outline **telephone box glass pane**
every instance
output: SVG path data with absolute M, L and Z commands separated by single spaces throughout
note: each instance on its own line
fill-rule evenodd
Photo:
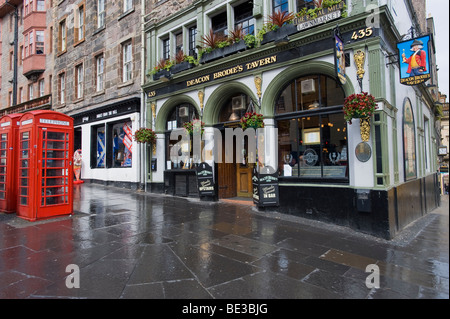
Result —
M 43 136 L 43 150 L 42 169 L 43 173 L 42 176 L 43 180 L 42 184 L 41 201 L 42 206 L 65 204 L 68 202 L 65 196 L 68 192 L 68 189 L 64 188 L 65 176 L 66 175 L 65 171 L 67 170 L 68 162 L 65 158 L 68 153 L 69 145 L 70 144 L 64 141 L 69 137 L 69 134 L 58 132 L 47 131 Z
M 20 135 L 20 149 L 19 170 L 20 182 L 19 193 L 20 199 L 19 201 L 20 205 L 28 205 L 28 188 L 29 184 L 28 181 L 29 171 L 28 173 L 29 167 L 29 161 L 28 163 L 30 145 L 29 140 L 30 135 L 29 132 L 22 132 Z

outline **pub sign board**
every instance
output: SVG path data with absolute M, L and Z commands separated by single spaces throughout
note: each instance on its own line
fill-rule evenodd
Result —
M 198 188 L 199 194 L 201 196 L 214 196 L 215 194 L 215 188 L 212 168 L 208 163 L 202 162 L 202 163 L 198 164 L 196 168 Z
M 430 51 L 431 39 L 430 35 L 420 37 L 398 43 L 397 46 L 399 53 L 400 75 L 400 82 L 404 85 L 413 86 L 427 81 L 431 78 L 429 53 Z
M 259 170 L 255 167 L 253 171 L 252 181 L 253 189 L 253 200 L 255 204 L 259 207 L 279 206 L 279 195 L 278 176 L 278 172 L 269 166 L 264 167 Z

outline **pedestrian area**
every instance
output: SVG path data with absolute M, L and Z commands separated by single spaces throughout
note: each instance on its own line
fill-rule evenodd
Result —
M 31 223 L 12 215 L 0 214 L 0 298 L 81 298 L 244 299 L 351 299 L 382 298 L 386 299 L 449 298 L 449 235 L 448 196 L 443 196 L 441 207 L 413 224 L 392 241 L 375 238 L 341 227 L 272 212 L 259 212 L 255 207 L 229 202 L 202 202 L 198 200 L 151 194 L 87 183 L 74 186 L 74 215 Z M 376 271 L 365 272 L 369 265 L 379 269 L 379 288 L 374 287 Z

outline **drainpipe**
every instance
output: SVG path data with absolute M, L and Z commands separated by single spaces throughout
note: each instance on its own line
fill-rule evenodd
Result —
M 13 53 L 14 51 L 13 62 L 13 93 L 12 91 L 13 96 L 12 105 L 17 105 L 17 92 L 18 72 L 17 68 L 18 68 L 17 64 L 18 52 L 18 17 L 19 15 L 17 6 L 11 4 L 7 1 L 6 0 L 6 4 L 14 8 L 14 46 Z
M 145 0 L 141 0 L 141 98 L 140 121 L 140 126 L 141 128 L 145 127 L 147 117 L 145 105 L 146 105 L 146 98 L 145 93 L 142 87 L 145 83 L 145 34 L 144 30 L 145 22 Z M 140 170 L 140 175 L 141 183 L 144 183 L 144 191 L 147 192 L 147 180 L 148 176 L 147 171 L 147 143 L 140 144 L 140 163 L 141 161 Z

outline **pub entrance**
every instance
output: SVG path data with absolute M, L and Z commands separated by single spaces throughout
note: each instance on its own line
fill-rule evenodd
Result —
M 236 143 L 240 143 L 235 138 L 233 144 L 233 163 L 226 163 L 225 158 L 226 151 L 225 146 L 225 135 L 223 129 L 222 140 L 222 159 L 217 165 L 218 195 L 220 199 L 224 199 L 237 197 L 248 198 L 252 198 L 252 176 L 253 164 L 248 162 L 248 143 L 245 143 L 243 150 L 242 162 L 236 162 Z
M 246 198 L 252 198 L 252 176 L 253 164 L 248 162 L 248 142 L 247 137 L 243 140 L 238 140 L 234 136 L 233 147 L 233 158 L 232 162 L 226 163 L 225 159 L 225 155 L 227 151 L 225 147 L 225 129 L 229 128 L 233 129 L 240 128 L 240 119 L 249 109 L 250 98 L 245 94 L 237 94 L 226 100 L 221 110 L 219 116 L 219 123 L 216 127 L 222 132 L 222 145 L 217 147 L 222 147 L 222 156 L 221 161 L 216 161 L 216 165 L 218 186 L 218 195 L 219 199 L 224 199 L 237 197 Z M 236 151 L 242 152 L 241 157 L 241 161 L 236 161 Z

